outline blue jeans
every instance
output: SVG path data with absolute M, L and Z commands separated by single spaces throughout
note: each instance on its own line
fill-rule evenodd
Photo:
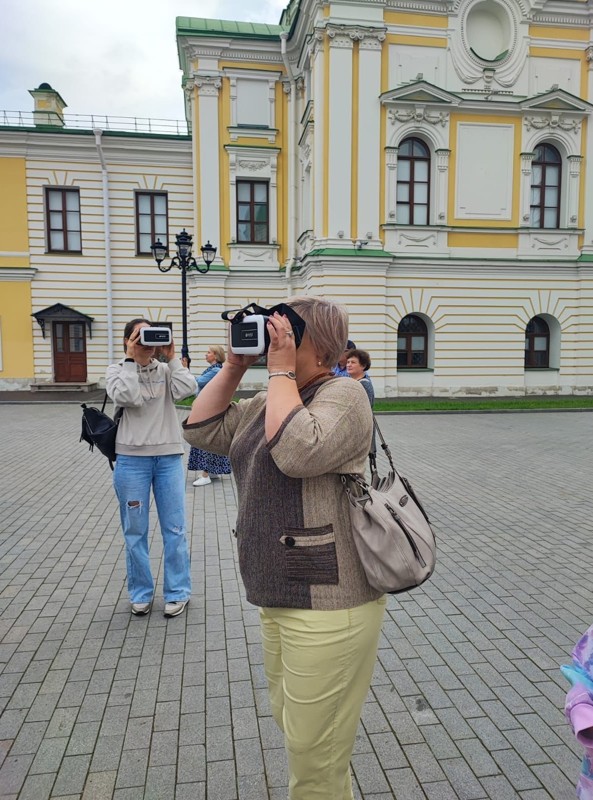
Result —
M 186 534 L 185 515 L 185 476 L 181 455 L 149 456 L 136 456 L 118 455 L 115 463 L 114 474 L 114 487 L 119 501 L 121 521 L 126 547 L 128 590 L 132 603 L 143 603 L 152 601 L 154 590 L 154 582 L 150 567 L 148 543 L 150 490 L 152 486 L 163 539 L 164 559 L 164 602 L 170 602 L 189 599 L 191 592 L 190 563 Z

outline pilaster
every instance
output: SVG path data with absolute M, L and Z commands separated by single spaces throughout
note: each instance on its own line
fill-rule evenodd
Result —
M 222 83 L 220 75 L 195 73 L 193 77 L 198 95 L 198 129 L 195 133 L 198 140 L 199 161 L 199 193 L 197 214 L 199 218 L 199 234 L 204 241 L 219 242 L 218 254 L 224 240 L 222 233 L 220 219 L 220 159 L 219 150 L 221 138 L 219 106 L 219 94 Z M 222 258 L 217 255 L 214 263 L 223 264 Z
M 529 227 L 531 222 L 531 191 L 532 169 L 532 164 L 535 154 L 534 152 L 523 152 L 521 155 L 521 206 L 520 227 Z
M 434 189 L 434 202 L 431 204 L 434 210 L 435 224 L 440 225 L 447 224 L 448 192 L 450 149 L 438 149 L 435 151 L 436 161 L 436 167 L 434 175 L 435 186 Z
M 382 48 L 387 34 L 382 30 L 369 30 L 359 29 L 358 34 L 359 43 L 358 66 L 358 152 L 355 156 L 357 160 L 358 188 L 357 197 L 352 200 L 357 203 L 357 231 L 352 231 L 353 236 L 358 238 L 379 240 L 380 206 L 381 160 L 380 142 L 381 110 L 379 98 L 381 91 L 381 68 Z
M 348 29 L 341 26 L 331 26 L 327 31 L 330 52 L 329 59 L 329 114 L 328 187 L 328 228 L 324 235 L 330 238 L 336 237 L 339 231 L 350 232 L 351 220 L 352 186 L 352 87 L 353 65 L 353 39 Z
M 583 157 L 579 155 L 570 155 L 568 158 L 568 167 L 567 208 L 567 213 L 566 226 L 569 228 L 577 228 L 579 220 L 579 205 L 581 170 L 581 165 L 583 161 Z

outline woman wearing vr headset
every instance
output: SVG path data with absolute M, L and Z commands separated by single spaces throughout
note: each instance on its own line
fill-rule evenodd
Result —
M 176 616 L 184 611 L 191 593 L 190 565 L 185 522 L 185 476 L 182 462 L 184 446 L 174 402 L 195 394 L 195 379 L 175 355 L 174 343 L 160 348 L 165 364 L 155 358 L 156 348 L 141 342 L 141 330 L 152 326 L 148 320 L 136 317 L 125 326 L 123 342 L 125 357 L 107 369 L 106 390 L 116 406 L 125 409 L 117 430 L 114 487 L 119 501 L 121 521 L 126 547 L 127 575 L 132 614 L 142 616 L 151 610 L 154 592 L 154 582 L 150 567 L 148 542 L 150 491 L 152 486 L 163 539 L 164 561 L 164 616 Z
M 363 703 L 370 685 L 386 599 L 368 583 L 352 537 L 348 503 L 340 477 L 342 473 L 364 473 L 374 423 L 369 401 L 360 382 L 334 378 L 331 370 L 343 352 L 347 340 L 348 316 L 344 307 L 317 297 L 291 298 L 289 315 L 305 325 L 291 324 L 287 315 L 272 313 L 267 321 L 269 390 L 239 403 L 230 402 L 245 372 L 257 358 L 229 353 L 221 371 L 200 393 L 184 426 L 185 438 L 192 445 L 230 456 L 239 498 L 237 529 L 239 562 L 248 600 L 260 608 L 265 668 L 274 718 L 284 732 L 289 765 L 289 796 L 291 800 L 353 800 L 349 764 Z

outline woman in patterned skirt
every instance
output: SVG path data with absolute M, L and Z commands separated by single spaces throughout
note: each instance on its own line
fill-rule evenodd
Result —
M 193 483 L 193 486 L 203 486 L 211 483 L 211 477 L 231 473 L 231 467 L 228 457 L 215 454 L 192 446 L 188 463 L 188 469 L 201 473 Z M 196 380 L 198 389 L 198 393 L 220 370 L 225 360 L 225 351 L 220 345 L 211 345 L 207 350 L 205 358 L 209 365 Z

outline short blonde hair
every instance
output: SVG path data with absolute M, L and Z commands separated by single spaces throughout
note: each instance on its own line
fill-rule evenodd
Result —
M 218 345 L 210 345 L 208 348 L 215 356 L 217 363 L 224 363 L 226 357 L 225 352 L 222 346 Z
M 306 329 L 323 366 L 328 367 L 333 367 L 342 355 L 346 347 L 348 332 L 348 312 L 344 306 L 322 298 L 311 296 L 301 296 L 288 299 L 286 304 L 293 308 L 306 323 Z

